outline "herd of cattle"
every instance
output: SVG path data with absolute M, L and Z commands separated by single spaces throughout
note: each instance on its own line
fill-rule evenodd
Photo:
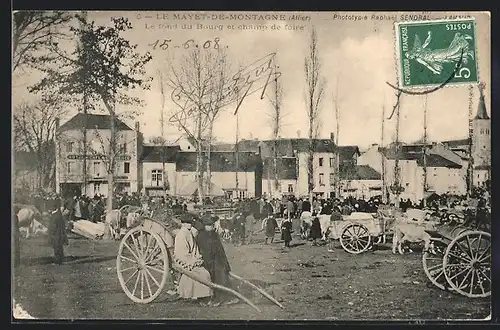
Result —
M 428 249 L 431 239 L 427 231 L 434 230 L 440 225 L 441 221 L 434 219 L 429 219 L 429 214 L 422 210 L 410 209 L 403 213 L 388 209 L 381 209 L 376 214 L 356 212 L 349 216 L 344 216 L 340 226 L 336 226 L 330 215 L 322 215 L 314 216 L 309 212 L 303 212 L 300 218 L 302 238 L 306 238 L 306 229 L 311 227 L 313 219 L 317 217 L 320 223 L 322 240 L 339 239 L 339 228 L 343 228 L 346 223 L 356 222 L 356 214 L 369 227 L 374 224 L 380 230 L 370 230 L 369 234 L 385 242 L 388 235 L 392 235 L 392 253 L 403 253 L 403 246 L 408 243 L 424 243 L 424 249 Z M 153 213 L 146 208 L 127 205 L 119 209 L 112 210 L 103 216 L 104 221 L 109 229 L 112 238 L 119 239 L 123 236 L 125 230 L 140 222 L 142 218 L 152 218 Z M 33 233 L 47 231 L 41 223 L 42 215 L 34 206 L 14 204 L 19 224 L 20 231 L 26 232 L 25 237 L 29 238 Z M 215 228 L 224 240 L 231 240 L 230 218 L 222 217 L 215 224 Z M 282 219 L 278 219 L 278 223 L 280 223 Z

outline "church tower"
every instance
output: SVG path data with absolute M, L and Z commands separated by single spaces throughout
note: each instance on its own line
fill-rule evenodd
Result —
M 487 112 L 484 96 L 484 85 L 480 85 L 479 89 L 480 91 L 480 98 L 477 113 L 473 120 L 472 149 L 472 155 L 474 162 L 474 167 L 482 167 L 491 165 L 491 120 Z

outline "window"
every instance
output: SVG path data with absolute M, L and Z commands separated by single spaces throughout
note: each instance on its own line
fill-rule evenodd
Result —
M 323 186 L 325 185 L 324 180 L 324 175 L 325 174 L 321 173 L 319 175 L 319 183 L 322 187 Z
M 100 177 L 100 173 L 101 167 L 100 162 L 94 162 L 93 165 L 93 172 L 95 177 Z
M 331 168 L 335 167 L 335 158 L 330 158 L 329 161 L 330 162 L 330 166 Z
M 73 172 L 74 162 L 69 161 L 68 163 L 67 161 L 67 174 L 71 174 Z
M 66 152 L 70 153 L 74 151 L 73 150 L 74 142 L 67 142 L 66 145 Z
M 130 172 L 130 164 L 129 162 L 125 162 L 124 165 L 124 172 L 125 174 L 129 174 Z
M 322 167 L 323 165 L 324 158 L 323 160 L 323 158 L 319 158 L 319 166 Z
M 152 181 L 162 181 L 162 171 L 160 170 L 152 170 L 151 175 L 152 173 Z
M 122 153 L 127 153 L 127 144 L 125 141 L 122 146 Z
M 330 173 L 329 176 L 330 182 L 330 186 L 334 186 L 335 180 L 335 175 L 334 173 Z
M 288 191 L 289 193 L 293 193 L 294 189 L 293 191 L 293 184 L 288 184 Z
M 94 186 L 94 195 L 97 194 L 101 193 L 100 192 L 101 183 L 100 185 L 100 183 L 95 183 Z
M 245 198 L 246 192 L 247 191 L 242 190 L 240 191 L 239 192 L 239 198 L 241 198 L 241 199 Z

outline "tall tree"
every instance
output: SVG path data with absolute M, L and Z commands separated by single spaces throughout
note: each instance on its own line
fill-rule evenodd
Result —
M 30 63 L 34 57 L 42 55 L 38 52 L 50 50 L 59 38 L 67 37 L 67 33 L 61 30 L 63 26 L 72 19 L 72 15 L 66 12 L 58 11 L 48 12 L 50 11 L 18 11 L 13 13 L 13 18 L 12 45 L 13 49 L 12 70 L 14 72 L 25 64 Z
M 278 141 L 283 125 L 284 113 L 282 105 L 283 103 L 283 88 L 278 76 L 276 76 L 269 94 L 269 101 L 271 105 L 270 120 L 272 131 L 272 167 L 268 165 L 268 188 L 272 198 L 272 194 L 273 190 L 278 190 L 279 186 L 278 156 Z M 274 62 L 275 67 L 273 71 L 277 72 L 277 65 L 275 60 Z M 273 174 L 272 185 L 271 182 L 271 171 Z
M 52 49 L 58 56 L 57 66 L 52 66 L 47 63 L 46 58 L 38 58 L 34 64 L 47 75 L 39 83 L 32 87 L 31 91 L 45 91 L 57 89 L 59 93 L 71 95 L 81 95 L 85 90 L 88 103 L 97 108 L 104 104 L 110 119 L 110 133 L 109 144 L 106 151 L 107 155 L 108 197 L 107 209 L 111 211 L 114 189 L 114 178 L 118 151 L 116 130 L 117 118 L 116 104 L 140 106 L 141 99 L 125 94 L 125 91 L 137 88 L 149 89 L 149 79 L 145 78 L 145 66 L 151 59 L 151 55 L 147 53 L 143 54 L 136 52 L 136 45 L 132 45 L 129 41 L 122 36 L 123 32 L 132 29 L 131 23 L 125 18 L 120 17 L 111 19 L 111 26 L 98 26 L 84 16 L 77 15 L 80 25 L 76 27 L 71 27 L 71 30 L 80 41 L 79 47 L 69 54 L 56 47 Z
M 322 108 L 322 103 L 324 91 L 325 81 L 321 73 L 321 64 L 319 54 L 317 35 L 315 29 L 313 29 L 310 38 L 309 51 L 304 64 L 306 88 L 306 108 L 308 120 L 308 130 L 309 146 L 307 163 L 308 183 L 308 188 L 309 198 L 312 204 L 313 196 L 313 191 L 315 187 L 314 182 L 314 151 L 316 139 L 318 138 L 320 127 L 320 116 Z
M 18 151 L 27 151 L 35 156 L 36 160 L 36 168 L 38 176 L 37 188 L 46 188 L 55 186 L 54 168 L 55 166 L 55 139 L 57 131 L 58 118 L 62 116 L 65 112 L 61 98 L 57 96 L 49 98 L 41 98 L 30 104 L 24 103 L 14 108 L 13 116 L 14 149 Z
M 202 204 L 205 190 L 204 183 L 208 183 L 207 191 L 210 195 L 211 184 L 210 163 L 210 145 L 212 144 L 214 123 L 225 106 L 232 102 L 233 95 L 228 92 L 233 77 L 227 55 L 223 49 L 207 50 L 194 49 L 181 56 L 178 63 L 169 63 L 168 85 L 172 88 L 172 99 L 178 108 L 170 118 L 170 122 L 175 123 L 195 144 L 197 155 L 196 167 L 197 171 L 198 197 Z M 208 180 L 204 180 L 204 171 L 207 167 Z M 204 158 L 204 149 L 207 149 L 207 156 Z

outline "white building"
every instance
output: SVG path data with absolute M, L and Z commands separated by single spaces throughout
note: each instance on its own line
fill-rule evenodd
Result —
M 98 194 L 108 195 L 108 178 L 110 139 L 110 115 L 85 114 L 79 113 L 58 128 L 58 135 L 56 141 L 56 192 L 64 194 L 84 194 L 91 196 Z M 142 135 L 139 130 L 139 125 L 137 122 L 134 130 L 117 118 L 115 123 L 116 131 L 116 147 L 114 179 L 115 191 L 137 192 L 139 184 L 138 174 L 138 157 L 142 148 Z
M 385 148 L 381 148 L 377 145 L 373 145 L 370 149 L 358 157 L 358 165 L 368 165 L 380 173 L 383 173 L 383 163 L 385 168 L 385 179 L 387 191 L 395 182 L 395 167 L 397 158 L 400 170 L 399 183 L 404 190 L 399 197 L 403 199 L 408 199 L 414 202 L 418 202 L 424 198 L 424 169 L 423 152 L 419 149 L 413 152 L 402 146 L 398 154 L 396 154 L 395 146 Z M 426 157 L 427 179 L 427 194 L 433 193 L 442 194 L 446 193 L 462 195 L 466 194 L 466 181 L 463 175 L 462 165 L 454 162 L 440 155 L 428 150 Z M 391 200 L 395 198 L 394 194 L 391 193 Z
M 166 146 L 150 145 L 144 144 L 139 164 L 140 183 L 139 190 L 147 196 L 152 196 L 163 195 L 164 189 L 167 194 L 172 195 L 176 192 L 176 160 L 177 152 L 181 150 L 179 146 Z M 165 164 L 163 168 L 163 163 Z
M 309 139 L 297 138 L 289 138 L 283 139 L 262 141 L 259 146 L 263 159 L 272 159 L 276 158 L 288 164 L 279 170 L 288 172 L 279 174 L 280 178 L 278 184 L 269 184 L 268 180 L 274 181 L 274 173 L 269 179 L 268 169 L 264 169 L 263 174 L 264 180 L 262 186 L 263 192 L 269 195 L 269 190 L 272 189 L 273 194 L 293 194 L 297 197 L 301 197 L 308 196 L 309 187 L 308 178 L 308 163 L 310 144 Z M 336 153 L 339 152 L 339 157 L 340 165 L 355 163 L 356 158 L 359 153 L 359 149 L 355 146 L 337 147 L 335 146 L 333 133 L 329 139 L 314 139 L 312 144 L 313 154 L 313 174 L 314 178 L 313 189 L 314 195 L 321 197 L 329 197 L 335 194 L 334 187 L 336 171 Z M 295 173 L 289 168 L 292 167 L 295 162 Z M 294 157 L 295 161 L 290 160 Z
M 371 197 L 380 196 L 382 193 L 382 185 L 381 174 L 371 167 L 367 165 L 357 165 L 353 166 L 346 166 L 342 168 L 340 179 L 340 196 L 344 198 L 350 196 L 359 199 L 370 199 Z
M 229 198 L 242 198 L 260 196 L 262 189 L 262 179 L 261 175 L 262 171 L 262 163 L 259 155 L 253 152 L 220 152 L 216 151 L 211 153 L 210 157 L 211 181 L 211 196 L 225 196 Z M 197 154 L 194 152 L 184 152 L 182 151 L 177 153 L 176 164 L 176 173 L 174 185 L 175 189 L 175 195 L 180 196 L 192 196 L 196 194 L 198 187 L 196 177 L 196 160 Z M 204 169 L 205 179 L 207 179 L 207 172 L 205 167 Z

